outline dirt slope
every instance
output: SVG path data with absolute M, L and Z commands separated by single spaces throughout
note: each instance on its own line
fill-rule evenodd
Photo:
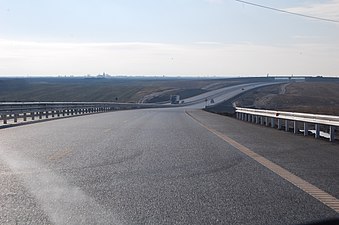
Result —
M 295 82 L 291 83 L 270 86 L 251 91 L 245 94 L 235 101 L 238 106 L 239 106 L 286 111 L 290 111 L 312 113 L 317 113 L 333 115 L 339 115 L 339 82 L 329 83 L 331 82 Z

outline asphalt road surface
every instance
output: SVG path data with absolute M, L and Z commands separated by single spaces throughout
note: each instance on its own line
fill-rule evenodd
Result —
M 298 136 L 197 110 L 179 108 L 120 111 L 58 120 L 10 128 L 0 130 L 0 224 L 190 224 L 301 224 L 331 218 L 339 218 L 335 211 L 260 164 L 202 126 L 198 121 L 225 134 L 271 161 L 277 164 L 335 197 L 339 199 L 339 145 L 325 141 Z

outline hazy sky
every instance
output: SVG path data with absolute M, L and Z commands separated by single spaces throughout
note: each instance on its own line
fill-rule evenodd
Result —
M 0 0 L 0 75 L 95 75 L 104 72 L 114 75 L 194 75 L 204 76 L 223 75 L 284 75 L 316 75 L 339 76 L 339 23 L 334 23 L 300 17 L 259 8 L 231 0 L 22 0 Z M 339 20 L 339 0 L 279 0 L 248 0 L 252 2 L 308 15 Z

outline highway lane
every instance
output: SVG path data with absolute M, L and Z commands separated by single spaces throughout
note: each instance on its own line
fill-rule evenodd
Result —
M 280 82 L 259 82 L 255 83 L 250 83 L 221 88 L 216 90 L 211 91 L 195 96 L 189 98 L 183 99 L 180 101 L 184 101 L 185 104 L 189 104 L 187 108 L 192 108 L 199 109 L 203 108 L 207 105 L 209 106 L 217 104 L 229 99 L 249 90 L 256 88 L 270 85 L 274 84 L 278 84 Z M 213 99 L 213 102 L 211 102 L 211 99 Z
M 0 224 L 189 224 L 297 224 L 325 218 L 338 217 L 337 213 L 296 187 L 262 166 L 201 126 L 185 113 L 185 109 L 179 108 L 157 109 L 122 111 L 78 117 L 4 129 L 0 131 L 0 179 L 1 201 Z M 291 152 L 295 141 L 287 145 L 290 152 L 287 156 L 282 154 L 284 147 L 278 147 L 282 160 L 272 157 L 275 153 L 263 151 L 274 147 L 259 148 L 255 146 L 265 146 L 265 140 L 270 136 L 269 145 L 274 141 L 282 143 L 287 140 L 276 134 L 277 130 L 265 129 L 266 138 L 258 139 L 258 133 L 253 137 L 240 130 L 252 125 L 227 120 L 216 115 L 196 111 L 192 112 L 198 119 L 227 133 L 231 133 L 233 137 L 273 160 L 277 161 L 305 179 L 309 179 L 322 188 L 329 186 L 326 190 L 337 196 L 336 182 L 329 177 L 320 180 L 314 179 L 306 171 L 308 163 L 293 161 L 287 160 L 295 157 Z M 329 168 L 325 166 L 321 167 L 324 172 L 333 170 L 331 175 L 337 173 L 334 163 L 338 155 L 334 155 Z

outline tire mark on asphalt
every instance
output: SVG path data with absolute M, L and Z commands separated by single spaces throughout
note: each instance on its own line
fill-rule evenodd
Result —
M 274 163 L 262 156 L 254 152 L 248 148 L 241 144 L 224 134 L 214 129 L 209 127 L 201 122 L 189 113 L 190 112 L 185 111 L 185 113 L 201 126 L 217 136 L 238 150 L 265 167 L 282 178 L 286 180 L 313 197 L 333 210 L 339 214 L 339 200 L 333 196 L 315 186 L 299 177 L 293 174 L 280 166 Z

